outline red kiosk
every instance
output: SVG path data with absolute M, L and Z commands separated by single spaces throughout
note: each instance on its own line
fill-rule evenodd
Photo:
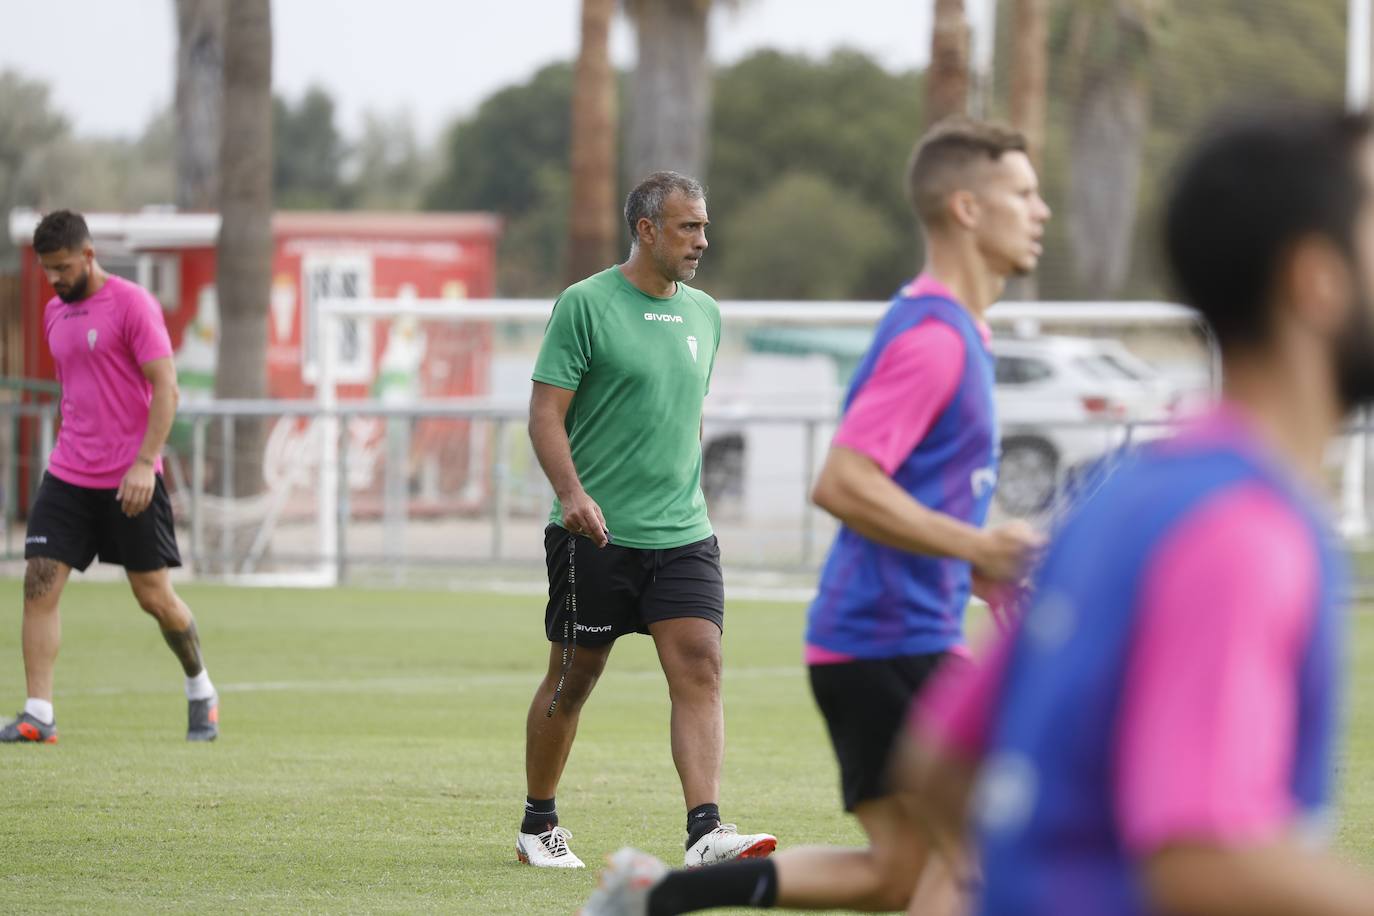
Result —
M 274 249 L 268 318 L 267 387 L 270 398 L 312 398 L 318 371 L 316 343 L 317 304 L 325 298 L 394 299 L 462 299 L 492 297 L 501 221 L 489 213 L 281 212 L 273 216 Z M 151 210 L 135 213 L 85 213 L 101 266 L 148 288 L 163 306 L 177 361 L 184 405 L 212 396 L 219 320 L 215 284 L 218 214 Z M 418 364 L 406 369 L 412 396 L 424 398 L 487 395 L 491 349 L 490 325 L 479 322 L 426 322 L 423 347 L 415 350 Z M 53 294 L 32 251 L 32 234 L 42 214 L 24 209 L 10 213 L 10 237 L 21 249 L 23 373 L 29 379 L 55 379 L 53 362 L 43 337 L 41 313 Z M 385 376 L 389 339 L 397 322 L 345 321 L 334 369 L 340 398 L 378 397 Z M 24 454 L 32 455 L 37 447 L 31 428 L 20 439 Z M 466 438 L 429 435 L 427 440 Z M 30 490 L 26 479 L 19 492 Z

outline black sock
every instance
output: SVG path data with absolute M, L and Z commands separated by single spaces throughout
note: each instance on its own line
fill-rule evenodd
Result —
M 540 800 L 527 797 L 520 833 L 536 835 L 547 832 L 559 824 L 554 798 Z
M 695 807 L 687 813 L 687 828 L 688 838 L 686 844 L 686 848 L 690 849 L 693 844 L 704 835 L 717 827 L 721 823 L 718 806 L 712 802 Z
M 777 901 L 778 891 L 777 870 L 771 858 L 761 858 L 729 862 L 704 868 L 669 872 L 651 891 L 648 900 L 648 916 L 667 916 L 717 907 L 738 906 L 757 908 L 772 908 Z

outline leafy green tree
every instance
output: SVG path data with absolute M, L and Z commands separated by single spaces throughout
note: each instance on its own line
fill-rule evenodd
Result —
M 755 299 L 844 299 L 852 297 L 875 260 L 886 250 L 890 229 L 883 215 L 855 194 L 842 190 L 823 177 L 799 171 L 784 175 L 736 208 L 730 221 L 724 225 L 708 253 L 704 267 L 704 282 L 718 294 Z
M 873 241 L 877 248 L 842 297 L 886 298 L 918 265 L 918 237 L 905 192 L 905 167 L 914 143 L 922 131 L 922 79 L 918 73 L 891 74 L 862 53 L 841 50 L 822 60 L 764 50 L 717 72 L 708 207 L 714 225 L 724 232 L 739 216 L 739 209 L 761 188 L 769 188 L 780 175 L 798 171 L 817 176 L 864 204 L 882 219 L 887 232 Z M 790 244 L 785 232 L 773 243 L 781 247 Z M 829 259 L 823 247 L 812 255 Z
M 344 199 L 341 169 L 346 153 L 346 146 L 335 124 L 335 103 L 323 88 L 315 87 L 308 90 L 295 106 L 279 96 L 273 97 L 273 190 L 278 206 L 283 209 L 326 209 L 339 207 Z
M 387 114 L 364 112 L 361 134 L 352 145 L 344 169 L 346 179 L 342 202 L 344 207 L 377 210 L 412 210 L 420 208 L 435 165 L 434 158 L 418 139 L 413 118 L 407 111 Z
M 570 187 L 571 104 L 573 93 L 573 67 L 561 62 L 539 70 L 527 83 L 502 89 L 482 103 L 472 117 L 451 126 L 443 149 L 441 174 L 425 195 L 425 208 L 448 210 L 494 210 L 508 220 L 498 255 L 498 282 L 500 294 L 515 296 L 547 296 L 556 294 L 566 279 L 562 271 L 567 247 Z
M 27 79 L 15 70 L 0 70 L 0 214 L 7 214 L 11 208 L 22 205 L 36 206 L 43 202 L 46 189 L 42 174 L 44 164 L 56 144 L 69 135 L 68 121 L 52 105 L 49 87 L 43 82 Z M 17 253 L 6 231 L 0 233 L 0 270 L 15 269 Z
M 568 168 L 573 77 L 571 64 L 559 63 L 542 68 L 527 84 L 501 89 L 482 103 L 472 118 L 455 123 L 448 132 L 440 177 L 424 196 L 427 210 L 493 210 L 509 216 L 523 214 L 542 201 L 537 175 L 551 165 Z
M 500 294 L 515 297 L 545 297 L 555 295 L 567 282 L 560 265 L 564 264 L 569 222 L 570 177 L 566 168 L 550 165 L 539 170 L 533 179 L 537 202 L 527 211 L 508 220 L 499 248 L 497 281 Z

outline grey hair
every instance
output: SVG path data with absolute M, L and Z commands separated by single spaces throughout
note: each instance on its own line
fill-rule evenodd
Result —
M 679 192 L 690 200 L 700 200 L 705 198 L 705 189 L 698 180 L 672 171 L 657 171 L 644 178 L 628 195 L 623 213 L 629 229 L 632 246 L 637 243 L 637 226 L 640 219 L 647 218 L 661 229 L 664 204 L 674 191 Z

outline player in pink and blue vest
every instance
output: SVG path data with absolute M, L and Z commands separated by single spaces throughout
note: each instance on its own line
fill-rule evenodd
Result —
M 1174 437 L 1145 446 L 1064 522 L 1037 576 L 1035 598 L 1019 629 L 975 668 L 940 677 L 916 713 L 921 778 L 952 863 L 973 892 L 975 913 L 1067 916 L 1161 914 L 1366 914 L 1374 912 L 1374 881 L 1319 850 L 1329 832 L 1346 589 L 1344 565 L 1320 499 L 1325 447 L 1349 410 L 1374 398 L 1374 135 L 1370 121 L 1318 108 L 1229 117 L 1206 137 L 1181 168 L 1165 214 L 1165 247 L 1180 294 L 1211 326 L 1224 356 L 1222 403 Z M 961 819 L 965 802 L 977 855 L 964 858 Z
M 961 649 L 963 611 L 976 577 L 991 584 L 1017 579 L 1040 538 L 1023 523 L 983 529 L 996 478 L 998 440 L 993 402 L 993 367 L 983 315 L 1002 292 L 1006 279 L 1035 268 L 1048 212 L 1020 134 L 992 125 L 957 118 L 936 126 L 916 148 L 907 183 L 926 241 L 926 269 L 895 296 L 849 389 L 842 418 L 813 497 L 842 522 L 809 613 L 806 655 L 813 692 L 828 729 L 839 764 L 844 808 L 855 815 L 870 841 L 866 848 L 796 848 L 767 859 L 666 874 L 658 860 L 631 849 L 619 851 L 584 914 L 671 914 L 727 906 L 884 911 L 906 908 L 927 850 L 911 800 L 891 791 L 886 778 L 888 760 L 912 698 L 948 655 Z

